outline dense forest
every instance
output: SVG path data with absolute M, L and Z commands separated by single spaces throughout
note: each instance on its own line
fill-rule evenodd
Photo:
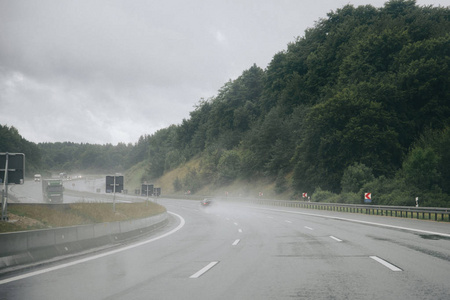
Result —
M 415 205 L 414 198 L 419 196 L 424 206 L 450 206 L 450 9 L 444 7 L 418 6 L 413 0 L 391 0 L 381 8 L 348 5 L 330 13 L 293 42 L 288 44 L 286 50 L 276 53 L 266 69 L 253 65 L 236 79 L 225 83 L 214 97 L 200 100 L 188 119 L 150 135 L 143 136 L 133 145 L 97 145 L 66 143 L 48 143 L 35 145 L 22 139 L 14 127 L 0 126 L 0 151 L 4 151 L 8 145 L 19 145 L 20 149 L 33 153 L 33 166 L 66 169 L 126 169 L 142 161 L 146 161 L 147 171 L 143 179 L 154 179 L 194 158 L 201 161 L 199 168 L 191 169 L 185 178 L 177 178 L 173 185 L 178 189 L 189 189 L 194 192 L 206 185 L 223 186 L 238 180 L 262 178 L 275 183 L 276 193 L 290 192 L 295 199 L 303 192 L 311 193 L 314 201 L 327 201 L 353 203 L 361 203 L 364 190 L 378 196 L 372 200 L 374 204 L 395 205 Z

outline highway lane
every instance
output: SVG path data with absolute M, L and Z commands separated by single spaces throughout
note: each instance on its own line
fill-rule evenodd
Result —
M 17 198 L 19 202 L 24 203 L 44 203 L 42 193 L 42 183 L 31 180 L 27 180 L 21 185 L 13 185 L 9 186 L 9 193 Z M 66 189 L 68 188 L 76 190 L 80 185 L 80 190 L 83 185 L 85 191 L 95 192 L 94 185 L 97 182 L 89 180 L 85 182 L 80 180 L 75 180 L 73 181 L 67 181 L 63 183 Z M 64 203 L 78 202 L 83 200 L 81 197 L 70 195 L 66 193 L 64 195 Z
M 70 203 L 86 201 L 112 202 L 112 193 L 105 194 L 105 176 L 89 176 L 78 179 L 68 180 L 64 180 L 63 184 L 65 189 L 63 203 Z M 42 193 L 42 183 L 31 180 L 27 180 L 21 185 L 13 185 L 9 186 L 9 193 L 17 198 L 20 203 L 44 203 Z M 125 195 L 118 193 L 117 196 L 117 202 L 124 202 L 119 198 L 129 197 L 133 197 L 133 195 Z M 141 201 L 142 197 L 138 200 Z
M 159 200 L 170 211 L 177 214 L 171 216 L 171 225 L 147 239 L 148 243 L 127 245 L 123 252 L 103 253 L 94 259 L 74 263 L 65 267 L 28 277 L 24 274 L 9 274 L 10 282 L 4 282 L 5 278 L 0 278 L 0 299 L 243 299 L 448 299 L 450 295 L 450 238 L 450 225 L 431 222 L 309 210 L 262 207 L 235 206 L 222 203 L 203 209 L 197 201 L 175 200 Z M 397 226 L 403 229 L 358 223 L 362 221 Z M 439 234 L 410 231 L 405 228 L 421 229 Z M 35 269 L 39 270 L 62 265 L 58 263 Z

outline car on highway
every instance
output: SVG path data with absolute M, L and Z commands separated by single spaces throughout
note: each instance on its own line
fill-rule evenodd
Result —
M 211 200 L 213 199 L 208 198 L 204 198 L 201 202 L 201 206 L 204 207 L 211 206 L 213 201 Z

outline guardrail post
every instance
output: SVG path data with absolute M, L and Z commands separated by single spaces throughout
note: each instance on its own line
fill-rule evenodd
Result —
M 289 201 L 266 199 L 251 199 L 250 202 L 256 204 L 278 206 L 303 208 L 321 210 L 341 212 L 349 212 L 370 215 L 376 215 L 406 218 L 414 218 L 421 219 L 420 213 L 422 216 L 424 220 L 427 213 L 428 220 L 438 221 L 439 217 L 444 221 L 450 222 L 450 210 L 443 208 L 427 208 L 387 206 L 350 204 L 329 203 L 313 202 Z M 434 213 L 434 219 L 432 216 Z

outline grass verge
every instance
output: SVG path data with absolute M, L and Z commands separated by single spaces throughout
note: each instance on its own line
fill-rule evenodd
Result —
M 162 213 L 166 211 L 164 207 L 152 202 L 142 202 L 138 203 L 117 203 L 115 212 L 113 212 L 111 203 L 76 203 L 60 205 L 17 204 L 9 206 L 8 213 L 9 221 L 0 221 L 0 233 L 31 230 L 63 227 L 110 222 L 123 221 L 148 217 Z

